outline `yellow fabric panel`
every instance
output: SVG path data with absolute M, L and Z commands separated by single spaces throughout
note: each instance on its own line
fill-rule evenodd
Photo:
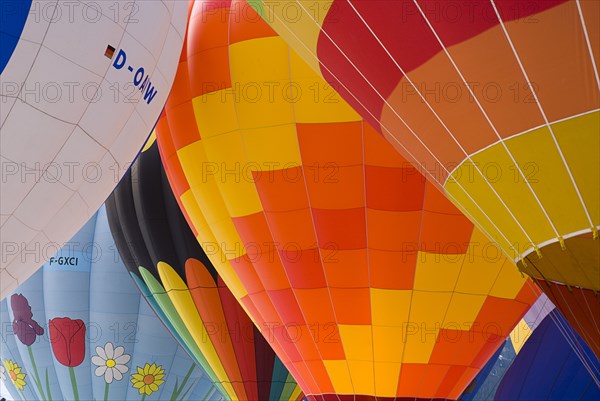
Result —
M 559 234 L 562 235 L 590 227 L 588 220 L 580 201 L 548 128 L 544 127 L 510 139 L 506 141 L 507 146 L 519 165 L 528 176 L 532 187 Z M 556 238 L 557 235 L 543 236 L 549 234 L 543 231 L 537 232 L 535 226 L 540 225 L 541 221 L 528 223 L 525 227 L 532 238 L 538 244 L 551 238 Z M 524 208 L 523 213 L 527 210 L 536 208 L 536 204 L 528 204 L 522 205 L 515 203 L 514 207 Z M 595 168 L 598 170 L 598 163 Z
M 374 362 L 375 378 L 375 383 L 376 395 L 382 397 L 395 397 L 397 393 L 398 382 L 400 374 L 400 363 L 396 363 Z
M 350 360 L 348 363 L 352 382 L 354 389 L 354 394 L 375 394 L 374 367 L 372 361 L 354 361 Z
M 373 332 L 374 352 L 374 361 L 381 362 L 391 362 L 398 363 L 402 361 L 402 357 L 404 346 L 404 337 L 405 329 L 403 326 L 391 327 L 378 326 L 374 325 L 372 327 Z
M 220 174 L 215 176 L 216 182 L 223 200 L 231 217 L 239 217 L 253 214 L 262 211 L 262 207 L 254 182 L 243 176 L 244 168 L 248 167 L 243 141 L 239 132 L 236 131 L 202 140 L 204 147 L 208 159 L 212 161 Z
M 472 157 L 472 161 L 479 165 L 489 181 L 496 180 L 496 175 L 499 174 L 497 181 L 491 184 L 497 193 L 532 240 L 539 243 L 555 236 L 549 223 L 524 180 L 519 174 L 504 147 L 499 143 Z M 464 174 L 461 181 L 466 188 L 476 194 L 486 194 L 486 196 L 477 196 L 478 201 L 482 208 L 493 213 L 492 218 L 498 217 L 497 208 L 504 208 L 497 199 L 496 195 L 492 193 L 481 174 L 472 174 L 472 180 L 468 180 L 468 175 Z M 495 221 L 498 226 L 521 253 L 531 247 L 527 238 L 513 221 L 506 221 L 500 218 L 496 218 Z M 518 162 L 520 166 L 528 162 Z
M 412 291 L 408 290 L 395 290 L 370 288 L 371 306 L 371 321 L 373 326 L 402 326 L 408 319 Z
M 229 132 L 238 129 L 238 123 L 236 118 L 235 99 L 233 88 L 227 88 L 219 91 L 208 93 L 192 99 L 192 103 L 195 117 L 199 133 L 203 139 Z
M 511 331 L 510 336 L 512 344 L 517 355 L 533 331 L 529 326 L 526 321 L 522 319 L 515 328 Z
M 288 63 L 289 47 L 278 37 L 261 38 L 244 41 L 233 44 L 229 47 L 230 57 L 230 70 L 233 87 L 240 101 L 235 104 L 237 118 L 241 129 L 249 129 L 268 126 L 282 125 L 294 122 L 293 104 L 290 100 L 290 79 Z M 265 48 L 269 48 L 269 52 L 264 52 Z
M 451 293 L 439 293 L 414 291 L 411 304 L 410 320 L 411 324 L 406 331 L 406 341 L 403 359 L 403 363 L 428 363 L 432 351 L 435 345 L 444 316 L 446 309 L 443 305 L 448 305 L 451 298 Z
M 581 193 L 593 223 L 596 227 L 600 225 L 600 191 L 598 187 L 600 182 L 600 112 L 596 111 L 592 113 L 558 123 L 553 124 L 553 130 Z
M 518 269 L 516 269 L 512 263 L 506 263 L 501 270 L 489 295 L 501 298 L 514 299 L 520 291 L 524 285 L 534 285 L 532 284 L 525 284 L 526 278 Z
M 215 245 L 221 247 L 227 244 L 233 244 L 233 253 L 230 249 L 232 245 L 228 245 L 227 254 L 229 260 L 246 253 L 238 233 L 231 219 L 215 182 L 215 178 L 211 175 L 202 172 L 202 169 L 195 168 L 195 163 L 203 163 L 206 159 L 203 148 L 203 142 L 196 142 L 179 150 L 178 155 L 190 186 L 193 200 L 190 200 L 201 206 L 202 214 L 206 220 L 206 230 L 210 225 L 210 230 L 215 238 L 209 238 L 205 242 L 214 242 Z M 199 232 L 204 231 L 199 224 L 197 215 L 191 215 L 196 228 Z
M 460 273 L 455 290 L 456 292 L 474 294 L 487 295 L 491 289 L 497 276 L 505 263 L 511 264 L 516 271 L 517 267 L 513 263 L 507 259 L 501 249 L 495 244 L 487 239 L 480 230 L 474 229 L 466 257 L 464 258 Z
M 476 295 L 457 293 L 453 293 L 442 327 L 450 329 L 461 330 L 469 330 L 476 319 L 487 297 L 483 295 Z
M 247 158 L 249 162 L 244 166 L 242 166 L 242 179 L 248 180 L 252 180 L 252 171 L 270 171 L 299 166 L 302 164 L 298 142 L 296 128 L 295 124 L 284 125 L 244 130 L 242 132 L 242 139 Z
M 354 394 L 353 389 L 352 383 L 349 370 L 348 365 L 346 360 L 323 360 L 328 375 L 337 394 Z
M 228 377 L 203 323 L 202 319 L 198 313 L 193 300 L 184 282 L 174 270 L 167 264 L 163 262 L 159 262 L 157 268 L 162 282 L 168 295 L 179 315 L 186 324 L 186 326 L 215 374 L 224 387 L 230 397 L 236 398 L 235 392 Z
M 178 150 L 177 154 L 189 185 L 194 194 L 195 200 L 200 206 L 209 225 L 229 217 L 229 214 L 217 186 L 217 180 L 220 180 L 221 168 L 221 164 L 217 162 L 208 161 L 204 145 L 204 141 L 197 141 Z
M 483 206 L 476 203 L 480 196 L 473 196 L 468 193 L 469 189 L 466 185 L 458 183 L 457 179 L 462 177 L 463 173 L 455 173 L 456 178 L 450 177 L 443 187 L 446 194 L 460 210 L 474 222 L 477 222 L 481 230 L 491 237 L 489 238 L 499 245 L 502 249 L 506 256 L 513 260 L 518 257 L 520 253 L 516 250 L 512 248 L 512 238 L 503 231 L 504 237 L 500 231 L 506 227 L 510 227 L 513 233 L 520 233 L 520 230 L 508 212 L 487 187 L 485 189 L 492 206 L 489 206 L 495 211 L 495 216 L 489 216 Z M 470 162 L 465 162 L 459 169 L 472 170 L 474 168 Z
M 347 360 L 362 361 L 369 361 L 373 360 L 373 340 L 371 326 L 363 325 L 340 325 L 338 326 L 345 354 Z
M 268 0 L 262 0 L 265 19 L 282 38 L 293 48 L 298 50 L 302 58 L 316 71 L 320 71 L 319 63 L 316 58 L 317 50 L 317 43 L 320 33 L 320 29 L 333 0 L 306 0 L 275 2 Z
M 214 236 L 194 196 L 193 191 L 190 189 L 181 195 L 180 199 L 198 234 L 196 238 L 204 250 L 213 265 L 223 279 L 225 283 L 237 299 L 240 299 L 248 294 L 245 288 L 231 266 Z
M 414 286 L 414 290 L 439 291 L 453 291 L 461 269 L 462 263 L 466 256 L 458 254 L 449 254 L 451 255 L 423 252 L 418 252 L 415 275 Z
M 361 117 L 354 110 L 349 104 L 344 101 L 338 93 L 305 63 L 295 51 L 290 51 L 289 59 L 291 72 L 291 80 L 300 90 L 300 94 L 294 103 L 295 118 L 298 123 L 318 123 L 339 122 L 362 121 Z

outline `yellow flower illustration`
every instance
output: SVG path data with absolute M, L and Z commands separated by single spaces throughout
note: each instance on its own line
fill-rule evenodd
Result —
M 165 372 L 161 365 L 157 366 L 154 362 L 151 366 L 147 362 L 143 368 L 137 366 L 137 373 L 133 373 L 131 381 L 133 385 L 133 388 L 139 389 L 139 394 L 150 395 L 154 392 L 158 391 L 159 386 L 163 384 L 164 380 Z
M 5 360 L 4 365 L 11 380 L 15 386 L 20 392 L 24 387 L 27 383 L 25 381 L 26 374 L 21 372 L 22 368 L 16 363 L 11 360 Z

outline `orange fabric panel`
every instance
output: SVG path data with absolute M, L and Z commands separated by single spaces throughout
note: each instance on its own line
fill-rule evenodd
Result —
M 232 87 L 228 64 L 229 66 L 229 49 L 226 45 L 222 47 L 212 48 L 190 56 L 189 61 L 190 67 L 202 74 L 203 80 L 191 80 L 190 82 L 193 99 L 208 94 L 211 96 L 222 96 L 216 92 Z M 219 63 L 204 63 L 203 60 L 207 58 L 218 59 Z
M 170 107 L 169 110 L 168 127 L 171 132 L 180 132 L 183 134 L 173 137 L 174 149 L 180 149 L 199 140 L 200 139 L 200 135 L 194 114 L 193 107 L 191 101 L 186 101 L 176 106 Z
M 312 217 L 309 207 L 301 209 L 283 212 L 264 212 L 277 249 L 283 251 L 294 251 L 300 249 L 310 249 L 316 247 L 317 241 L 314 228 L 312 224 L 307 222 L 312 222 Z
M 283 250 L 279 252 L 292 287 L 296 289 L 321 288 L 326 288 L 326 283 L 325 277 L 320 259 L 320 254 L 318 248 L 304 249 L 296 249 Z
M 428 364 L 424 376 L 421 380 L 421 385 L 419 389 L 417 394 L 419 398 L 434 398 L 438 394 L 438 390 L 444 381 L 447 376 L 448 372 L 450 368 L 448 365 L 442 365 Z
M 399 378 L 397 394 L 401 394 L 409 396 L 416 396 L 422 388 L 423 381 L 428 369 L 428 365 L 403 363 L 400 369 L 400 378 Z
M 424 196 L 425 180 L 423 176 L 417 173 L 415 169 L 407 166 L 406 168 L 395 168 L 371 166 L 367 165 L 365 168 L 366 172 L 367 206 L 372 209 L 395 211 L 413 211 L 422 209 Z
M 423 213 L 420 208 L 416 211 L 404 212 L 381 211 L 377 210 L 367 209 L 368 235 L 368 243 L 370 248 L 381 250 L 399 251 L 409 253 L 417 252 Z
M 330 288 L 330 292 L 333 306 L 338 325 L 346 324 L 349 325 L 371 325 L 370 288 Z
M 395 168 L 414 168 L 413 165 L 398 152 L 369 124 L 362 122 L 362 126 L 364 135 L 363 137 L 364 157 L 366 165 L 373 166 Z M 416 175 L 420 174 L 415 171 Z
M 438 340 L 432 352 L 430 359 L 430 363 L 439 364 L 444 364 L 462 366 L 470 366 L 473 361 L 477 356 L 479 352 L 479 348 L 485 344 L 488 339 L 486 335 L 476 330 L 459 330 L 442 328 L 438 336 Z M 457 323 L 456 327 L 463 322 Z
M 317 392 L 328 393 L 334 393 L 334 389 L 329 378 L 329 376 L 322 361 L 306 361 L 306 365 L 308 369 L 310 375 L 318 384 Z
M 306 187 L 308 191 L 311 207 L 319 209 L 347 209 L 361 207 L 365 206 L 364 168 L 362 164 L 351 166 L 340 165 L 335 162 L 333 163 L 318 164 L 315 166 L 305 166 Z M 344 193 L 344 197 L 339 195 Z
M 303 167 L 299 166 L 283 169 L 268 169 L 265 171 L 252 171 L 252 176 L 264 210 L 268 212 L 277 212 L 295 210 L 309 207 L 308 199 L 304 182 Z
M 464 375 L 468 368 L 463 366 L 450 366 L 444 378 L 440 384 L 435 394 L 435 397 L 443 398 L 450 394 L 456 385 L 461 379 Z
M 510 333 L 511 329 L 514 325 L 515 320 L 515 316 L 522 318 L 528 309 L 530 305 L 522 303 L 509 299 L 505 299 L 492 296 L 488 296 L 485 301 L 476 319 L 478 325 L 476 330 L 482 330 L 490 338 L 500 337 L 504 340 Z
M 372 288 L 407 290 L 412 289 L 414 282 L 415 268 L 418 255 L 415 242 L 415 251 L 410 253 L 393 251 L 386 251 L 373 249 L 369 249 L 370 283 Z
M 442 214 L 426 210 L 423 214 L 420 244 L 420 250 L 427 252 L 439 254 L 465 254 L 468 248 L 473 229 L 473 224 L 462 215 L 458 214 Z
M 332 307 L 329 294 L 329 290 L 325 288 L 319 289 L 297 289 L 295 292 L 299 305 L 303 312 L 306 323 L 323 360 L 340 360 L 345 359 L 344 351 L 339 334 L 339 330 L 335 320 L 334 311 Z
M 231 265 L 236 274 L 244 284 L 244 286 L 249 294 L 255 294 L 265 290 L 260 279 L 255 270 L 248 255 L 243 255 L 243 256 L 230 260 Z
M 336 165 L 341 166 L 362 165 L 363 161 L 363 146 L 362 142 L 363 122 L 333 123 L 307 124 L 297 123 L 297 128 L 299 145 L 302 155 L 302 161 L 305 168 L 313 166 L 322 166 L 327 163 L 334 161 Z M 371 135 L 379 135 L 375 133 Z
M 276 307 L 282 322 L 285 322 L 285 327 L 293 327 L 299 325 L 305 325 L 304 318 L 297 302 L 296 302 L 294 293 L 292 288 L 274 291 L 268 291 L 267 293 L 272 302 Z M 289 338 L 288 342 L 293 342 Z
M 325 248 L 329 247 L 333 249 L 358 249 L 365 248 L 366 244 L 366 233 L 365 208 L 353 208 L 355 209 L 332 210 L 314 209 L 312 210 L 314 222 L 320 247 Z
M 534 82 L 539 89 L 536 93 L 540 103 L 549 121 L 554 121 L 587 111 L 597 109 L 600 102 L 600 93 L 597 86 L 588 79 L 593 68 L 581 24 L 565 24 L 564 21 L 580 21 L 577 6 L 573 0 L 535 15 L 537 22 L 526 24 L 516 22 L 505 25 L 531 82 Z M 588 22 L 591 26 L 598 25 L 598 16 Z
M 335 250 L 328 256 L 322 258 L 322 263 L 325 273 L 327 284 L 330 288 L 346 288 L 369 287 L 369 276 L 368 269 L 364 269 L 368 264 L 368 260 L 367 256 L 368 252 L 366 249 L 359 249 L 355 250 Z

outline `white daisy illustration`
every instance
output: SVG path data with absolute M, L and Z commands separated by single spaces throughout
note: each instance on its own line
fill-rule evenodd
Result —
M 104 375 L 105 382 L 108 384 L 112 383 L 113 379 L 119 381 L 123 379 L 123 374 L 127 372 L 129 368 L 126 364 L 131 360 L 130 355 L 124 353 L 124 347 L 120 346 L 115 348 L 111 342 L 107 342 L 104 348 L 99 346 L 95 348 L 97 355 L 94 355 L 91 360 L 94 365 L 98 366 L 95 371 L 95 375 L 99 377 Z
M 5 373 L 6 371 L 5 367 L 0 365 L 0 377 L 2 381 L 6 381 L 7 378 Z

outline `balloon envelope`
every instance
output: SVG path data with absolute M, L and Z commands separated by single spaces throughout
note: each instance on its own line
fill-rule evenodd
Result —
M 156 143 L 151 139 L 132 167 L 131 174 L 127 173 L 107 202 L 110 225 L 115 236 L 117 247 L 133 277 L 153 306 L 192 352 L 198 362 L 231 400 L 245 401 L 294 401 L 303 398 L 299 387 L 221 279 L 195 238 L 179 208 L 165 175 Z
M 244 2 L 194 2 L 187 41 L 164 118 L 157 123 L 157 137 L 169 180 L 202 246 L 227 285 L 248 312 L 310 399 L 355 400 L 389 400 L 399 397 L 456 399 L 499 346 L 536 298 L 536 291 L 481 233 L 434 186 L 430 184 L 294 53 Z M 243 10 L 247 17 L 238 19 L 237 10 Z
M 2 190 L 0 194 L 1 259 L 0 266 L 0 299 L 4 298 L 68 241 L 101 205 L 124 173 L 154 126 L 170 90 L 182 45 L 187 19 L 188 1 L 88 2 L 9 0 L 3 2 L 0 17 L 0 78 L 2 82 L 0 93 L 0 162 L 2 173 Z
M 104 207 L 55 256 L 0 304 L 5 339 L 2 343 L 2 363 L 9 379 L 6 384 L 15 400 L 169 400 L 186 400 L 201 394 L 211 400 L 222 400 L 223 398 L 205 373 L 195 363 L 165 328 L 141 295 L 118 256 L 108 225 Z
M 266 21 L 367 120 L 457 205 L 531 277 L 581 288 L 590 300 L 600 288 L 600 184 L 600 19 L 599 1 L 549 0 L 485 0 L 474 2 L 450 2 L 439 0 L 364 1 L 360 0 L 286 1 L 275 3 L 263 0 L 249 2 Z M 587 310 L 579 307 L 581 300 L 564 290 L 565 301 L 556 304 L 572 323 Z M 600 357 L 600 331 L 573 324 Z M 597 300 L 587 315 L 588 320 L 600 312 Z
M 577 400 L 592 401 L 600 398 L 600 362 L 588 346 L 582 340 L 558 311 L 554 310 L 544 319 L 520 352 L 504 377 L 493 400 L 499 401 L 520 400 L 526 401 L 563 400 Z

